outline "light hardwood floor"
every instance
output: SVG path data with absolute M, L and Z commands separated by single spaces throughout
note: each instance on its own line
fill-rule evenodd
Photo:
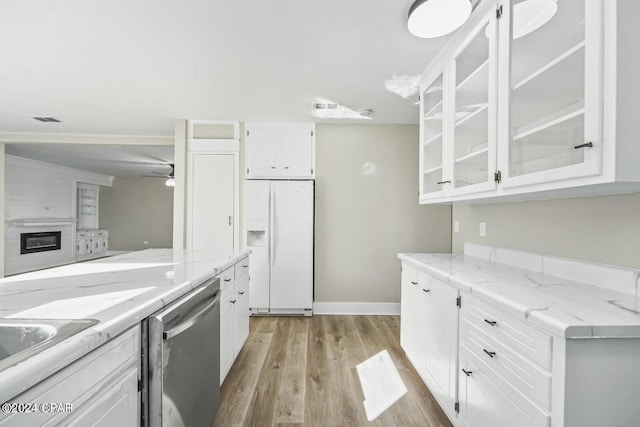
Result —
M 399 343 L 400 319 L 396 316 L 314 316 L 309 318 L 297 317 L 252 317 L 250 323 L 250 335 L 222 386 L 221 404 L 214 426 L 378 426 L 452 426 L 407 359 Z M 387 348 L 409 392 L 373 422 L 367 421 L 363 405 L 364 398 L 355 366 L 383 349 Z

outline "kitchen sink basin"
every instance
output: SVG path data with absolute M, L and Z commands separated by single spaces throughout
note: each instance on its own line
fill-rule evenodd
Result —
M 63 319 L 39 319 L 35 320 L 17 319 L 0 319 L 0 371 L 23 361 L 38 353 L 91 326 L 96 324 L 98 320 L 90 319 L 67 320 Z

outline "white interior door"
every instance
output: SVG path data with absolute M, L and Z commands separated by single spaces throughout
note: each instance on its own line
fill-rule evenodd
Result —
M 244 219 L 245 223 L 244 232 L 244 238 L 245 248 L 253 250 L 250 256 L 250 281 L 249 304 L 250 308 L 260 310 L 269 308 L 269 250 L 270 230 L 269 226 L 270 192 L 270 181 L 260 180 L 246 180 L 244 187 Z
M 279 148 L 279 134 L 280 130 L 276 128 L 252 128 L 248 130 L 246 142 L 246 147 L 247 177 L 266 177 L 277 176 L 279 173 L 278 154 Z
M 281 175 L 285 176 L 308 177 L 312 177 L 312 139 L 311 130 L 307 128 L 298 129 L 292 128 L 282 128 L 280 138 L 280 163 Z
M 314 194 L 312 181 L 283 181 L 271 183 L 271 220 L 272 236 L 270 248 L 270 309 L 311 309 L 313 296 L 313 225 Z
M 191 231 L 191 249 L 229 250 L 234 248 L 233 224 L 234 200 L 234 160 L 233 155 L 225 154 L 195 154 L 193 157 L 191 218 L 192 222 Z

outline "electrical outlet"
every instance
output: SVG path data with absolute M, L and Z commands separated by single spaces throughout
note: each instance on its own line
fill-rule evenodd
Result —
M 456 220 L 454 222 L 454 232 L 457 233 L 459 232 L 459 222 L 460 221 Z
M 145 245 L 148 245 L 150 243 L 147 241 L 143 241 L 144 246 Z
M 484 222 L 480 222 L 479 225 L 479 234 L 481 237 L 485 237 L 486 235 L 486 223 Z

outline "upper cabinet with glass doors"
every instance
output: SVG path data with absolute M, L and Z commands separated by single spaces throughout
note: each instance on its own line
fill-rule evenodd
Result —
M 509 87 L 502 92 L 502 123 L 509 123 L 508 127 L 504 126 L 501 136 L 508 151 L 502 158 L 501 171 L 505 187 L 523 185 L 600 174 L 602 160 L 602 130 L 601 126 L 602 106 L 602 3 L 597 0 L 535 0 L 515 0 L 502 5 L 501 43 L 504 77 L 508 76 Z
M 421 82 L 422 119 L 420 203 L 440 203 L 479 199 L 496 200 L 527 198 L 565 197 L 640 191 L 640 145 L 636 141 L 636 125 L 640 119 L 640 92 L 637 81 L 640 71 L 640 61 L 633 59 L 635 40 L 640 34 L 637 23 L 631 17 L 640 15 L 640 2 L 606 0 L 482 0 L 476 7 L 469 21 L 452 36 L 436 59 L 424 73 Z M 435 94 L 432 76 L 442 74 L 443 87 L 440 123 L 443 127 L 438 151 L 428 150 L 428 128 L 433 127 L 434 119 L 428 119 L 429 94 Z M 441 166 L 442 176 L 437 176 L 433 168 Z

